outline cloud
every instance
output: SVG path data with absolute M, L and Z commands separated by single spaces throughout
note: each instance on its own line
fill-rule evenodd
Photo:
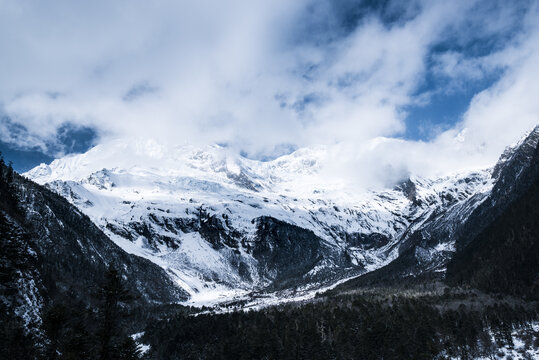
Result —
M 122 98 L 124 102 L 131 102 L 148 95 L 153 93 L 158 92 L 158 88 L 153 86 L 147 82 L 141 82 L 133 85 L 125 94 Z
M 481 159 L 482 163 L 492 163 L 503 150 L 507 146 L 518 139 L 528 130 L 539 123 L 539 104 L 535 99 L 539 89 L 539 8 L 535 2 L 528 12 L 520 19 L 524 29 L 514 40 L 503 49 L 489 56 L 485 61 L 488 65 L 503 66 L 505 70 L 503 76 L 490 87 L 474 96 L 467 111 L 455 128 L 441 135 L 436 142 L 442 146 L 457 133 L 461 134 L 463 138 L 460 154 L 464 159 L 471 154 Z
M 409 172 L 429 173 L 489 163 L 501 148 L 538 121 L 533 94 L 537 92 L 537 2 L 529 1 L 509 3 L 485 1 L 440 1 L 386 2 L 310 0 L 253 2 L 243 1 L 96 1 L 85 3 L 57 0 L 49 2 L 0 0 L 0 79 L 0 109 L 12 123 L 25 127 L 28 140 L 21 139 L 2 123 L 2 141 L 33 144 L 51 142 L 66 123 L 95 129 L 104 141 L 110 137 L 143 136 L 175 143 L 222 143 L 237 151 L 264 158 L 287 149 L 324 144 L 337 145 L 343 164 L 336 174 L 349 167 L 369 169 L 352 175 L 366 184 L 387 183 Z M 500 80 L 473 98 L 467 113 L 440 128 L 449 129 L 426 142 L 401 139 L 407 128 L 407 106 L 428 103 L 434 93 L 457 91 L 469 81 L 481 79 L 500 71 Z M 425 86 L 429 77 L 437 79 L 436 86 Z

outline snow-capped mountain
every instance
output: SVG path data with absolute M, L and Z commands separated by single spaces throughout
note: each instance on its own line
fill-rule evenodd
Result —
M 129 253 L 144 257 L 165 269 L 174 281 L 190 294 L 192 302 L 205 303 L 243 293 L 261 290 L 314 289 L 335 283 L 343 279 L 377 269 L 389 263 L 411 248 L 428 270 L 441 271 L 454 250 L 459 229 L 466 220 L 490 195 L 493 187 L 503 179 L 503 170 L 523 145 L 536 148 L 538 127 L 523 142 L 506 151 L 496 167 L 428 179 L 413 176 L 392 189 L 373 191 L 356 191 L 339 182 L 324 179 L 322 170 L 328 161 L 327 148 L 302 149 L 268 162 L 255 161 L 238 156 L 219 146 L 195 147 L 191 146 L 169 147 L 150 140 L 128 141 L 119 140 L 99 145 L 84 154 L 69 156 L 35 168 L 24 175 L 62 195 L 86 214 L 118 245 Z
M 72 301 L 81 301 L 86 304 L 95 303 L 98 289 L 102 284 L 106 269 L 111 265 L 118 266 L 118 270 L 136 300 L 133 305 L 140 306 L 181 301 L 188 298 L 188 294 L 177 286 L 162 268 L 143 258 L 128 254 L 111 241 L 90 219 L 59 195 L 19 175 L 0 161 L 0 306 L 4 322 L 6 316 L 21 318 L 24 328 L 39 332 L 43 314 L 52 301 L 61 299 L 64 295 Z

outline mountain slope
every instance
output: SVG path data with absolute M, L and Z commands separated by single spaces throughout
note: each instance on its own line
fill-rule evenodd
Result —
M 9 311 L 22 318 L 27 326 L 39 325 L 40 321 L 40 311 L 44 305 L 59 296 L 68 294 L 85 302 L 91 301 L 93 294 L 101 281 L 106 268 L 111 264 L 115 264 L 128 284 L 131 292 L 138 296 L 140 302 L 173 302 L 185 299 L 186 294 L 173 283 L 162 269 L 149 261 L 126 253 L 116 245 L 86 216 L 60 196 L 50 190 L 20 176 L 4 165 L 0 163 L 0 238 L 2 242 L 2 248 L 0 252 L 2 282 L 0 298 Z
M 520 176 L 512 183 L 513 192 L 503 191 L 496 185 L 493 191 L 493 197 L 502 192 L 503 199 L 515 199 L 504 203 L 505 210 L 498 215 L 498 210 L 487 217 L 493 221 L 469 241 L 469 237 L 459 238 L 459 249 L 448 265 L 447 278 L 451 284 L 467 284 L 488 291 L 504 292 L 516 295 L 529 295 L 535 299 L 539 299 L 539 206 L 539 145 L 534 150 L 532 146 L 528 147 L 524 157 L 527 164 L 521 171 L 511 172 Z M 481 215 L 485 216 L 486 211 L 482 208 Z M 502 183 L 508 184 L 505 178 Z
M 376 285 L 400 282 L 404 279 L 420 282 L 427 278 L 442 277 L 443 273 L 436 274 L 437 270 L 449 263 L 447 279 L 452 283 L 466 283 L 486 290 L 516 293 L 521 292 L 538 291 L 533 287 L 537 274 L 537 245 L 539 217 L 535 209 L 536 189 L 539 178 L 539 162 L 537 153 L 539 148 L 539 125 L 502 154 L 492 173 L 493 186 L 491 191 L 475 195 L 468 200 L 457 205 L 455 209 L 467 209 L 468 217 L 458 217 L 459 211 L 445 213 L 409 235 L 402 243 L 400 256 L 388 265 L 339 286 L 336 291 L 371 285 Z M 432 257 L 432 248 L 451 241 L 457 250 L 456 254 L 439 252 L 437 256 Z M 482 200 L 471 204 L 476 197 Z

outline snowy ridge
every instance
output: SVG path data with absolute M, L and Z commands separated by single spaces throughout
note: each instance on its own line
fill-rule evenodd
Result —
M 147 258 L 167 270 L 173 279 L 191 295 L 191 302 L 205 304 L 264 289 L 281 279 L 280 269 L 264 263 L 269 253 L 279 256 L 281 243 L 271 243 L 262 251 L 261 234 L 268 226 L 263 219 L 272 218 L 311 232 L 321 242 L 305 262 L 308 266 L 302 274 L 302 288 L 314 289 L 326 286 L 348 277 L 377 269 L 396 258 L 408 235 L 440 218 L 437 229 L 448 226 L 443 219 L 449 217 L 462 222 L 490 191 L 493 181 L 489 170 L 454 174 L 436 179 L 413 177 L 393 189 L 359 192 L 340 183 L 322 178 L 321 171 L 327 160 L 327 148 L 302 149 L 269 162 L 250 160 L 234 154 L 219 145 L 197 148 L 192 146 L 168 147 L 150 140 L 138 141 L 117 141 L 97 146 L 84 154 L 69 156 L 35 168 L 24 175 L 39 183 L 44 184 L 65 197 L 93 220 L 111 239 L 128 252 Z M 435 257 L 437 251 L 452 251 L 451 238 L 448 244 L 437 244 L 428 250 L 428 256 Z M 290 228 L 288 237 L 296 237 L 297 228 Z

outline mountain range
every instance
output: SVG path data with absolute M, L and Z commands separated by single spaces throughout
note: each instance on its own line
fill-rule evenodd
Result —
M 493 167 L 462 172 L 435 178 L 408 176 L 391 188 L 361 191 L 336 182 L 323 182 L 323 169 L 328 160 L 326 148 L 302 149 L 271 161 L 260 162 L 235 155 L 222 146 L 192 147 L 167 147 L 149 140 L 112 142 L 99 145 L 83 154 L 69 156 L 39 166 L 20 176 L 2 162 L 0 166 L 0 236 L 2 243 L 0 258 L 0 297 L 4 315 L 21 319 L 26 329 L 38 329 L 43 321 L 43 312 L 51 302 L 74 299 L 90 306 L 95 303 L 95 294 L 109 268 L 115 266 L 140 308 L 171 304 L 206 306 L 223 309 L 232 304 L 240 308 L 259 308 L 281 303 L 310 299 L 330 289 L 330 293 L 347 293 L 364 287 L 439 280 L 451 286 L 465 286 L 537 300 L 539 252 L 537 242 L 539 218 L 536 207 L 539 194 L 539 129 L 538 125 L 517 143 L 507 148 Z
M 65 198 L 92 221 L 109 238 L 125 252 L 148 260 L 161 268 L 181 292 L 187 293 L 190 304 L 212 304 L 257 293 L 270 294 L 280 297 L 312 293 L 347 279 L 407 260 L 413 264 L 399 268 L 399 276 L 426 272 L 443 273 L 458 245 L 462 246 L 477 234 L 527 187 L 519 178 L 530 165 L 539 139 L 539 128 L 535 128 L 518 143 L 506 149 L 495 166 L 489 169 L 480 169 L 429 179 L 411 176 L 391 189 L 346 192 L 339 184 L 321 182 L 321 173 L 328 153 L 325 148 L 303 149 L 269 162 L 251 160 L 232 154 L 221 146 L 193 147 L 167 147 L 150 140 L 112 142 L 98 146 L 83 154 L 65 157 L 32 169 L 23 175 Z

